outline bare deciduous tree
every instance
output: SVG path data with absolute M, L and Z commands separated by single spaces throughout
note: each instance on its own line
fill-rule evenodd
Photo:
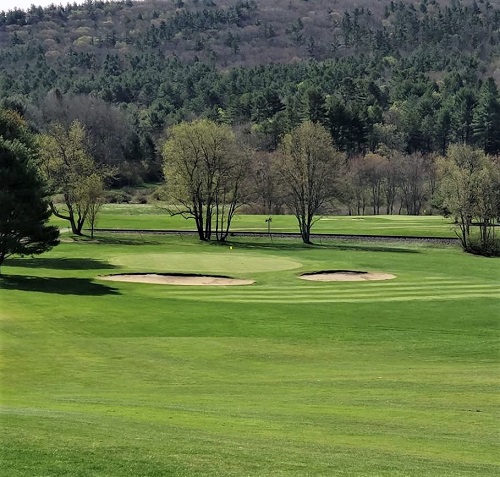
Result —
M 194 219 L 200 240 L 209 240 L 214 230 L 217 240 L 223 241 L 227 237 L 233 216 L 238 206 L 242 204 L 244 193 L 243 181 L 248 163 L 245 152 L 237 147 L 235 137 L 230 127 L 226 125 L 220 125 L 208 120 L 198 120 L 188 123 L 182 123 L 171 128 L 163 150 L 165 175 L 169 194 L 176 204 L 171 213 Z
M 308 121 L 303 123 L 286 136 L 281 144 L 279 172 L 286 188 L 288 204 L 293 210 L 298 222 L 301 235 L 304 243 L 311 243 L 310 236 L 312 226 L 318 213 L 323 205 L 334 196 L 337 182 L 344 156 L 334 148 L 328 131 L 319 124 Z

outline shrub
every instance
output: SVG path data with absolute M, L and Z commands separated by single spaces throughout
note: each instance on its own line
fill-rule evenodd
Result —
M 478 255 L 489 257 L 500 257 L 500 238 L 496 237 L 491 238 L 485 241 L 481 241 L 479 237 L 471 237 L 468 242 L 467 246 L 466 251 L 473 254 Z
M 117 204 L 126 203 L 130 203 L 132 199 L 132 195 L 126 191 L 122 189 L 117 189 L 119 190 L 111 190 L 106 193 L 106 202 L 111 203 L 119 203 Z

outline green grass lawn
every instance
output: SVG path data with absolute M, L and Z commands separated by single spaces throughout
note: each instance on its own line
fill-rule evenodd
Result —
M 329 216 L 319 217 L 313 228 L 313 233 L 367 234 L 372 235 L 407 235 L 455 238 L 454 228 L 451 220 L 438 216 L 381 215 L 383 216 Z M 97 227 L 108 228 L 168 229 L 195 230 L 194 220 L 185 219 L 180 216 L 170 216 L 166 209 L 154 205 L 108 204 L 103 207 L 98 220 Z M 267 225 L 266 220 L 269 216 L 257 215 L 236 214 L 231 230 L 260 231 L 267 231 Z M 297 220 L 291 215 L 272 215 L 271 231 L 276 233 L 281 232 L 298 232 Z M 68 222 L 56 218 L 56 223 L 62 227 L 67 227 Z
M 199 243 L 194 237 L 101 236 L 94 241 L 66 241 L 49 253 L 36 258 L 12 258 L 6 262 L 0 284 L 2 401 L 1 414 L 2 476 L 327 476 L 495 476 L 499 474 L 498 323 L 500 304 L 500 260 L 467 255 L 454 247 L 336 242 L 304 247 L 298 240 L 238 239 L 229 246 Z M 255 285 L 235 287 L 187 287 L 99 281 L 98 275 L 128 272 L 193 272 L 222 274 L 256 280 Z M 331 283 L 308 282 L 297 279 L 299 273 L 324 269 L 349 269 L 389 272 L 398 277 L 387 281 Z M 404 219 L 397 217 L 392 222 L 403 225 Z

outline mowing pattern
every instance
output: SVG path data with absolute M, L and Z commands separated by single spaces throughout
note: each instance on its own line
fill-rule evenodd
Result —
M 238 289 L 227 289 L 223 287 L 217 290 L 204 288 L 194 289 L 187 291 L 176 288 L 169 290 L 169 295 L 173 298 L 193 300 L 235 302 L 248 303 L 256 302 L 263 303 L 354 303 L 449 300 L 473 298 L 500 298 L 500 289 L 497 284 L 473 284 L 465 280 L 450 280 L 430 277 L 419 283 L 390 282 L 370 283 L 359 282 L 343 283 L 336 282 L 306 285 L 301 284 L 292 287 L 288 285 L 262 286 L 257 285 Z

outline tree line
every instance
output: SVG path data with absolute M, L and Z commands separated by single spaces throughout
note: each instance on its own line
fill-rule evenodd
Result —
M 334 144 L 328 131 L 320 122 L 305 121 L 283 137 L 275 151 L 263 154 L 252 147 L 251 141 L 227 125 L 204 119 L 198 119 L 169 128 L 162 152 L 165 183 L 163 199 L 170 205 L 170 213 L 193 219 L 200 239 L 224 241 L 229 237 L 232 220 L 238 208 L 251 202 L 259 202 L 271 212 L 275 206 L 294 214 L 304 243 L 311 244 L 311 229 L 318 217 L 340 203 L 359 213 L 370 202 L 376 215 L 384 203 L 389 211 L 396 203 L 408 213 L 419 214 L 424 207 L 431 207 L 455 218 L 464 251 L 498 256 L 500 248 L 494 233 L 500 217 L 500 161 L 498 156 L 492 156 L 464 144 L 450 144 L 444 156 L 415 154 L 405 156 L 397 151 L 383 150 L 354 158 L 348 156 Z M 78 120 L 67 126 L 54 122 L 44 134 L 33 134 L 15 111 L 0 110 L 0 197 L 3 203 L 0 218 L 0 266 L 10 254 L 39 254 L 57 244 L 59 230 L 47 224 L 51 214 L 68 221 L 73 234 L 83 235 L 85 225 L 90 228 L 92 238 L 98 214 L 105 198 L 105 184 L 112 180 L 115 170 L 96 161 L 90 152 L 87 131 Z
M 375 152 L 382 146 L 405 153 L 444 154 L 450 144 L 462 141 L 491 155 L 500 152 L 500 107 L 494 58 L 498 57 L 500 11 L 486 2 L 383 2 L 372 8 L 328 9 L 326 2 L 314 2 L 327 19 L 323 24 L 310 17 L 307 2 L 274 3 L 250 2 L 199 2 L 164 3 L 102 2 L 4 12 L 0 17 L 0 104 L 16 110 L 41 132 L 53 120 L 66 125 L 77 119 L 87 128 L 92 139 L 92 152 L 99 160 L 117 168 L 113 184 L 123 186 L 162 179 L 160 150 L 164 128 L 199 117 L 251 131 L 262 151 L 274 151 L 285 135 L 305 121 L 319 121 L 329 132 L 337 147 L 351 157 Z M 280 62 L 265 61 L 262 51 L 280 50 Z M 223 50 L 242 49 L 234 55 L 234 64 L 221 58 Z M 264 41 L 262 48 L 244 52 L 246 46 Z M 212 13 L 204 16 L 206 24 L 195 19 L 206 10 Z M 287 19 L 285 26 L 274 20 L 272 15 Z M 293 48 L 295 62 L 285 55 Z M 73 31 L 82 35 L 72 40 Z M 125 37 L 132 30 L 134 37 Z
M 304 243 L 310 243 L 311 228 L 321 213 L 330 212 L 340 205 L 346 206 L 351 214 L 365 214 L 368 205 L 373 214 L 379 214 L 385 204 L 385 213 L 393 213 L 395 206 L 409 214 L 436 213 L 454 217 L 460 231 L 459 236 L 464 250 L 497 253 L 498 243 L 495 237 L 495 229 L 500 217 L 500 158 L 462 143 L 450 145 L 443 156 L 417 153 L 405 155 L 396 150 L 381 149 L 363 156 L 349 157 L 334 144 L 328 131 L 320 122 L 305 121 L 283 137 L 275 151 L 264 155 L 252 148 L 247 138 L 237 135 L 226 125 L 207 120 L 197 120 L 177 125 L 170 129 L 163 149 L 164 171 L 166 183 L 166 201 L 177 204 L 171 213 L 194 219 L 201 240 L 210 240 L 214 233 L 216 240 L 223 241 L 227 238 L 232 218 L 238 207 L 249 202 L 259 202 L 267 214 L 286 211 L 294 214 Z M 474 232 L 475 227 L 479 232 L 479 239 Z
M 41 133 L 51 121 L 67 126 L 77 119 L 87 128 L 92 153 L 99 162 L 117 169 L 113 182 L 116 187 L 159 181 L 162 177 L 160 150 L 164 128 L 199 116 L 230 126 L 252 136 L 253 146 L 264 152 L 275 151 L 283 138 L 304 121 L 319 122 L 329 133 L 337 148 L 352 158 L 385 149 L 398 151 L 402 154 L 444 154 L 451 143 L 464 143 L 494 155 L 500 153 L 500 101 L 497 87 L 492 78 L 472 82 L 459 73 L 450 73 L 439 86 L 424 75 L 409 72 L 399 75 L 392 88 L 382 88 L 368 76 L 354 81 L 349 75 L 349 68 L 343 72 L 341 63 L 316 65 L 314 69 L 314 79 L 309 78 L 312 66 L 275 65 L 253 70 L 234 70 L 224 75 L 202 64 L 167 67 L 165 74 L 171 73 L 176 86 L 160 83 L 160 91 L 150 91 L 155 98 L 148 109 L 140 109 L 133 105 L 118 106 L 96 96 L 84 94 L 65 94 L 57 88 L 50 91 L 34 105 L 19 96 L 4 98 L 4 105 L 21 113 Z M 288 90 L 288 95 L 283 97 L 282 90 Z M 136 70 L 141 70 L 143 65 L 139 63 Z
M 337 158 L 331 198 L 319 201 L 318 211 L 344 210 L 351 214 L 407 213 L 418 214 L 451 210 L 444 199 L 441 161 L 457 143 L 479 153 L 477 164 L 494 163 L 500 150 L 500 103 L 495 62 L 500 46 L 500 11 L 488 1 L 456 1 L 382 2 L 369 8 L 350 7 L 347 2 L 314 2 L 315 8 L 324 13 L 322 22 L 306 2 L 196 0 L 136 3 L 128 0 L 120 2 L 89 1 L 83 4 L 0 12 L 0 105 L 23 116 L 37 139 L 37 156 L 51 191 L 60 194 L 52 203 L 52 210 L 68 219 L 75 234 L 97 214 L 105 189 L 167 180 L 167 191 L 181 186 L 170 177 L 177 174 L 173 165 L 165 166 L 163 143 L 180 136 L 194 118 L 201 118 L 233 153 L 229 159 L 211 164 L 208 173 L 214 182 L 206 199 L 191 212 L 194 217 L 208 203 L 208 213 L 216 222 L 198 216 L 197 222 L 205 237 L 226 238 L 235 208 L 250 202 L 254 210 L 270 213 L 295 210 L 294 200 L 286 188 L 284 156 L 302 167 L 296 152 L 306 147 L 293 137 L 307 124 L 322 128 L 317 144 L 325 144 L 325 130 Z M 466 243 L 470 224 L 490 224 L 492 219 L 482 220 L 476 212 L 465 215 L 462 238 Z M 307 219 L 313 200 L 296 219 L 305 226 L 314 219 Z M 82 176 L 88 178 L 86 185 L 77 180 Z M 484 236 L 494 229 L 486 225 Z

